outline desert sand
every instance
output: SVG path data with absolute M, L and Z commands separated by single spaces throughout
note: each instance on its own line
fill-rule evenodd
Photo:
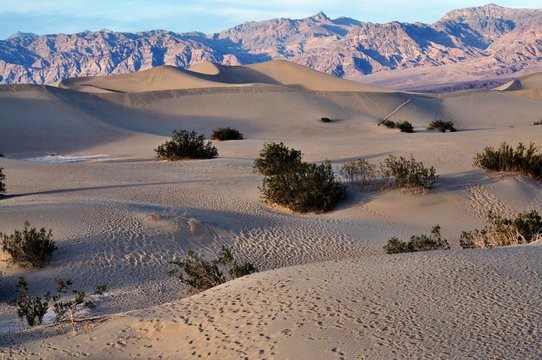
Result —
M 536 359 L 542 357 L 541 244 L 486 250 L 461 250 L 458 244 L 460 231 L 483 226 L 488 209 L 508 216 L 524 210 L 542 210 L 542 186 L 533 180 L 510 174 L 490 175 L 472 166 L 472 157 L 489 145 L 532 141 L 542 146 L 542 126 L 531 126 L 542 118 L 541 76 L 526 77 L 499 89 L 435 95 L 397 92 L 334 78 L 284 62 L 274 62 L 231 68 L 205 63 L 185 71 L 165 67 L 114 77 L 72 79 L 61 82 L 58 87 L 21 85 L 0 87 L 0 164 L 6 175 L 7 195 L 0 200 L 0 231 L 9 233 L 28 220 L 33 226 L 52 228 L 58 248 L 49 266 L 38 270 L 23 270 L 4 261 L 0 263 L 0 358 L 28 359 L 115 358 L 333 359 L 374 358 L 499 358 Z M 438 188 L 425 195 L 405 194 L 400 191 L 364 192 L 349 187 L 347 198 L 327 214 L 294 215 L 262 204 L 258 189 L 263 177 L 253 172 L 253 162 L 265 142 L 280 141 L 303 152 L 305 161 L 330 160 L 335 168 L 352 159 L 363 158 L 376 162 L 390 154 L 413 157 L 437 168 Z M 107 284 L 109 292 L 96 300 L 91 334 L 60 334 L 50 326 L 23 328 L 8 301 L 15 296 L 14 286 L 19 276 L 26 276 L 34 296 L 54 289 L 54 278 L 69 278 L 89 294 L 97 284 Z M 263 271 L 197 294 L 167 273 L 172 267 L 168 262 L 192 249 L 211 257 L 225 243 L 242 259 L 251 261 Z M 173 129 L 194 129 L 209 136 L 213 129 L 229 126 L 239 129 L 246 137 L 241 141 L 215 142 L 220 157 L 209 160 L 170 162 L 157 161 L 152 150 L 169 138 Z M 438 223 L 453 250 L 386 256 L 382 248 L 389 237 L 427 233 Z M 376 126 L 381 118 L 412 122 L 417 132 L 410 135 Z M 453 121 L 459 132 L 442 134 L 425 130 L 429 122 L 437 118 Z M 321 116 L 333 119 L 331 123 L 320 122 Z

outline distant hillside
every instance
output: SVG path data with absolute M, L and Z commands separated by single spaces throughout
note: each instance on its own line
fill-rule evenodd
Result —
M 136 33 L 121 33 L 105 30 L 67 35 L 63 34 L 38 36 L 33 34 L 20 33 L 0 42 L 0 83 L 54 83 L 67 78 L 128 73 L 163 65 L 187 68 L 206 60 L 223 65 L 249 64 L 275 59 L 285 59 L 342 78 L 359 79 L 365 75 L 401 69 L 423 69 L 437 67 L 459 69 L 475 79 L 491 78 L 499 75 L 513 77 L 513 73 L 542 64 L 542 10 L 512 9 L 492 5 L 453 11 L 434 24 L 392 22 L 384 24 L 365 23 L 349 18 L 330 19 L 323 13 L 301 20 L 281 19 L 245 23 L 219 33 L 208 35 L 198 32 L 181 34 L 160 30 Z M 447 71 L 450 78 L 459 76 L 452 71 Z

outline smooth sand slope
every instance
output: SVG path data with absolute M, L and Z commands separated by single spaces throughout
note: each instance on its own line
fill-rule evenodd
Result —
M 542 145 L 542 126 L 530 126 L 542 113 L 542 101 L 504 91 L 483 91 L 431 96 L 406 93 L 338 89 L 336 83 L 305 69 L 287 76 L 273 63 L 230 69 L 204 63 L 191 71 L 190 80 L 203 81 L 194 87 L 171 74 L 158 81 L 153 74 L 178 70 L 165 68 L 131 75 L 130 81 L 115 76 L 116 92 L 91 93 L 83 83 L 103 84 L 105 78 L 67 81 L 73 89 L 37 86 L 1 87 L 0 97 L 0 164 L 7 176 L 7 196 L 0 200 L 0 231 L 10 233 L 28 219 L 33 226 L 52 227 L 58 248 L 48 268 L 27 271 L 4 262 L 0 263 L 0 358 L 157 358 L 275 358 L 279 359 L 342 358 L 540 358 L 540 244 L 487 251 L 458 250 L 459 231 L 483 226 L 488 209 L 507 215 L 533 209 L 542 212 L 542 185 L 520 176 L 490 176 L 472 166 L 472 156 L 488 145 L 534 141 Z M 335 167 L 360 156 L 376 162 L 391 154 L 414 157 L 438 169 L 438 188 L 424 196 L 391 192 L 361 192 L 352 188 L 337 209 L 324 215 L 293 215 L 262 205 L 258 190 L 262 180 L 251 168 L 264 142 L 281 141 L 304 152 L 306 161 L 330 160 Z M 25 275 L 35 296 L 54 289 L 53 278 L 70 278 L 88 294 L 102 282 L 110 289 L 107 296 L 95 299 L 98 306 L 90 315 L 103 319 L 95 323 L 91 341 L 86 334 L 59 336 L 54 328 L 21 329 L 12 307 L 8 306 L 18 277 Z M 211 256 L 225 243 L 243 259 L 254 262 L 265 273 L 255 274 L 189 298 L 190 289 L 165 274 L 172 268 L 168 262 L 191 248 Z M 157 162 L 152 150 L 165 141 L 174 129 L 195 129 L 208 135 L 214 128 L 232 126 L 244 133 L 246 140 L 216 143 L 220 156 L 207 161 Z M 438 222 L 454 251 L 397 256 L 384 255 L 382 247 L 389 237 L 426 233 Z M 375 125 L 385 117 L 398 121 L 410 120 L 419 132 L 407 135 Z M 436 117 L 454 121 L 460 132 L 443 134 L 424 130 Z M 242 83 L 256 72 L 271 79 Z M 36 158 L 45 161 L 68 159 L 82 161 L 66 163 L 35 162 Z M 162 91 L 142 91 L 147 80 Z M 325 125 L 319 119 L 325 116 L 335 120 Z M 169 80 L 178 88 L 159 87 Z M 214 76 L 223 77 L 220 82 L 209 79 Z
M 224 66 L 207 62 L 202 63 L 187 70 L 178 69 L 170 66 L 162 66 L 135 73 L 100 77 L 87 77 L 64 80 L 59 83 L 58 87 L 79 91 L 98 93 L 118 92 L 129 93 L 168 90 L 240 86 L 250 84 L 267 84 L 281 86 L 287 86 L 309 90 L 320 91 L 358 91 L 389 92 L 389 90 L 333 77 L 287 61 L 276 60 L 248 66 Z

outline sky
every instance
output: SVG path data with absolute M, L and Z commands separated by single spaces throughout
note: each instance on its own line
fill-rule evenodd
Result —
M 74 33 L 90 30 L 110 29 L 115 31 L 132 32 L 159 29 L 181 32 L 199 31 L 207 34 L 220 31 L 247 21 L 255 21 L 279 17 L 296 19 L 308 17 L 322 11 L 332 18 L 346 16 L 362 21 L 382 23 L 392 21 L 433 23 L 449 11 L 459 8 L 485 5 L 492 1 L 460 0 L 433 0 L 429 6 L 429 0 L 330 0 L 274 0 L 269 1 L 247 0 L 83 0 L 0 0 L 0 39 L 4 39 L 19 31 L 39 34 Z M 497 5 L 516 8 L 542 8 L 542 0 L 492 0 Z

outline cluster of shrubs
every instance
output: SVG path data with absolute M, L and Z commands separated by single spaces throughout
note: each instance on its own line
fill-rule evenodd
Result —
M 242 140 L 244 137 L 242 133 L 238 130 L 234 129 L 230 127 L 225 127 L 227 128 L 219 128 L 213 131 L 211 138 L 213 140 L 221 141 L 234 140 Z
M 194 130 L 190 132 L 186 130 L 174 130 L 172 139 L 159 146 L 155 150 L 158 159 L 163 160 L 168 160 L 173 161 L 191 159 L 210 159 L 218 156 L 217 148 L 212 145 L 212 141 L 206 141 L 204 134 L 199 134 Z M 215 129 L 212 134 L 211 139 L 220 141 L 233 140 L 242 140 L 244 137 L 242 133 L 237 130 L 230 127 Z
M 424 192 L 432 189 L 438 176 L 434 167 L 427 167 L 421 162 L 416 161 L 412 155 L 409 159 L 402 157 L 396 157 L 391 155 L 384 159 L 384 162 L 377 165 L 369 163 L 367 160 L 363 159 L 354 160 L 343 165 L 339 170 L 342 177 L 353 184 L 363 187 L 373 188 L 378 187 L 382 190 L 394 189 L 398 188 L 403 190 L 415 192 L 422 191 Z
M 403 241 L 395 237 L 390 238 L 384 248 L 385 252 L 389 254 L 407 253 L 424 251 L 443 250 L 449 250 L 450 248 L 447 240 L 442 238 L 440 233 L 441 225 L 435 225 L 431 231 L 431 235 L 426 235 L 424 234 L 411 236 L 410 241 Z
M 534 127 L 535 126 L 542 125 L 542 120 L 538 121 L 533 122 Z
M 395 122 L 388 119 L 384 119 L 386 120 L 381 120 L 378 124 L 378 126 L 384 126 L 391 129 L 398 129 L 402 132 L 409 133 L 413 133 L 414 131 L 413 125 L 409 122 L 407 121 L 399 122 Z
M 533 211 L 520 213 L 513 218 L 506 218 L 495 214 L 491 212 L 488 215 L 488 221 L 489 225 L 485 226 L 484 229 L 476 229 L 472 231 L 462 231 L 460 238 L 460 246 L 463 248 L 490 248 L 502 246 L 509 246 L 530 243 L 542 239 L 542 219 L 538 212 L 534 210 Z
M 433 121 L 432 121 L 428 127 L 426 128 L 429 130 L 436 130 L 442 132 L 451 131 L 449 132 L 454 132 L 458 131 L 456 130 L 452 121 L 446 121 L 438 119 Z
M 224 283 L 229 279 L 233 279 L 248 275 L 259 271 L 252 263 L 247 262 L 241 263 L 235 259 L 230 248 L 223 246 L 217 258 L 210 261 L 206 260 L 200 255 L 190 249 L 182 260 L 173 260 L 170 263 L 179 267 L 170 271 L 169 275 L 178 275 L 181 281 L 195 289 L 202 291 L 219 285 Z
M 56 247 L 54 240 L 52 238 L 52 229 L 47 230 L 44 227 L 39 230 L 35 228 L 31 228 L 29 223 L 25 222 L 23 230 L 15 230 L 13 234 L 6 234 L 0 233 L 0 238 L 3 251 L 9 254 L 13 262 L 18 264 L 22 267 L 35 267 L 40 268 L 49 264 Z
M 84 291 L 76 290 L 72 291 L 73 297 L 66 299 L 69 287 L 73 285 L 73 281 L 66 279 L 55 279 L 57 286 L 55 296 L 49 292 L 42 296 L 31 297 L 27 281 L 24 277 L 20 277 L 16 286 L 16 291 L 19 297 L 13 302 L 17 309 L 17 314 L 21 321 L 25 321 L 30 326 L 42 324 L 44 317 L 51 308 L 55 315 L 55 322 L 62 329 L 62 321 L 69 320 L 75 333 L 77 331 L 76 324 L 76 312 L 84 308 L 92 309 L 96 306 L 91 300 L 87 299 Z M 96 287 L 95 294 L 103 294 L 108 288 L 104 285 L 100 285 Z
M 521 143 L 515 148 L 503 142 L 498 149 L 491 147 L 486 147 L 483 153 L 477 154 L 474 158 L 474 165 L 486 170 L 493 171 L 498 171 L 515 172 L 532 177 L 538 180 L 542 180 L 542 154 L 538 152 L 538 148 L 532 143 L 527 147 Z
M 526 244 L 542 240 L 542 216 L 535 210 L 520 213 L 512 218 L 506 218 L 496 214 L 489 212 L 488 219 L 489 224 L 482 229 L 476 229 L 472 231 L 463 231 L 460 236 L 459 244 L 463 249 L 488 248 Z M 412 236 L 408 242 L 400 240 L 395 237 L 390 238 L 384 248 L 387 254 L 409 253 L 412 252 L 438 250 L 449 250 L 450 247 L 447 240 L 442 238 L 440 232 L 440 226 L 436 225 L 432 230 L 430 235 L 418 235 Z
M 254 168 L 265 176 L 260 190 L 263 198 L 266 202 L 283 206 L 295 212 L 305 213 L 310 212 L 321 213 L 331 210 L 345 195 L 345 189 L 335 178 L 331 163 L 327 161 L 321 164 L 314 164 L 302 162 L 302 152 L 287 147 L 282 143 L 265 144 L 254 164 Z
M 204 134 L 198 134 L 194 131 L 179 130 L 181 131 L 174 130 L 173 133 L 172 139 L 161 145 L 155 150 L 158 159 L 163 160 L 168 160 L 172 161 L 188 159 L 209 159 L 218 156 L 217 148 L 213 146 L 211 141 L 206 141 Z

